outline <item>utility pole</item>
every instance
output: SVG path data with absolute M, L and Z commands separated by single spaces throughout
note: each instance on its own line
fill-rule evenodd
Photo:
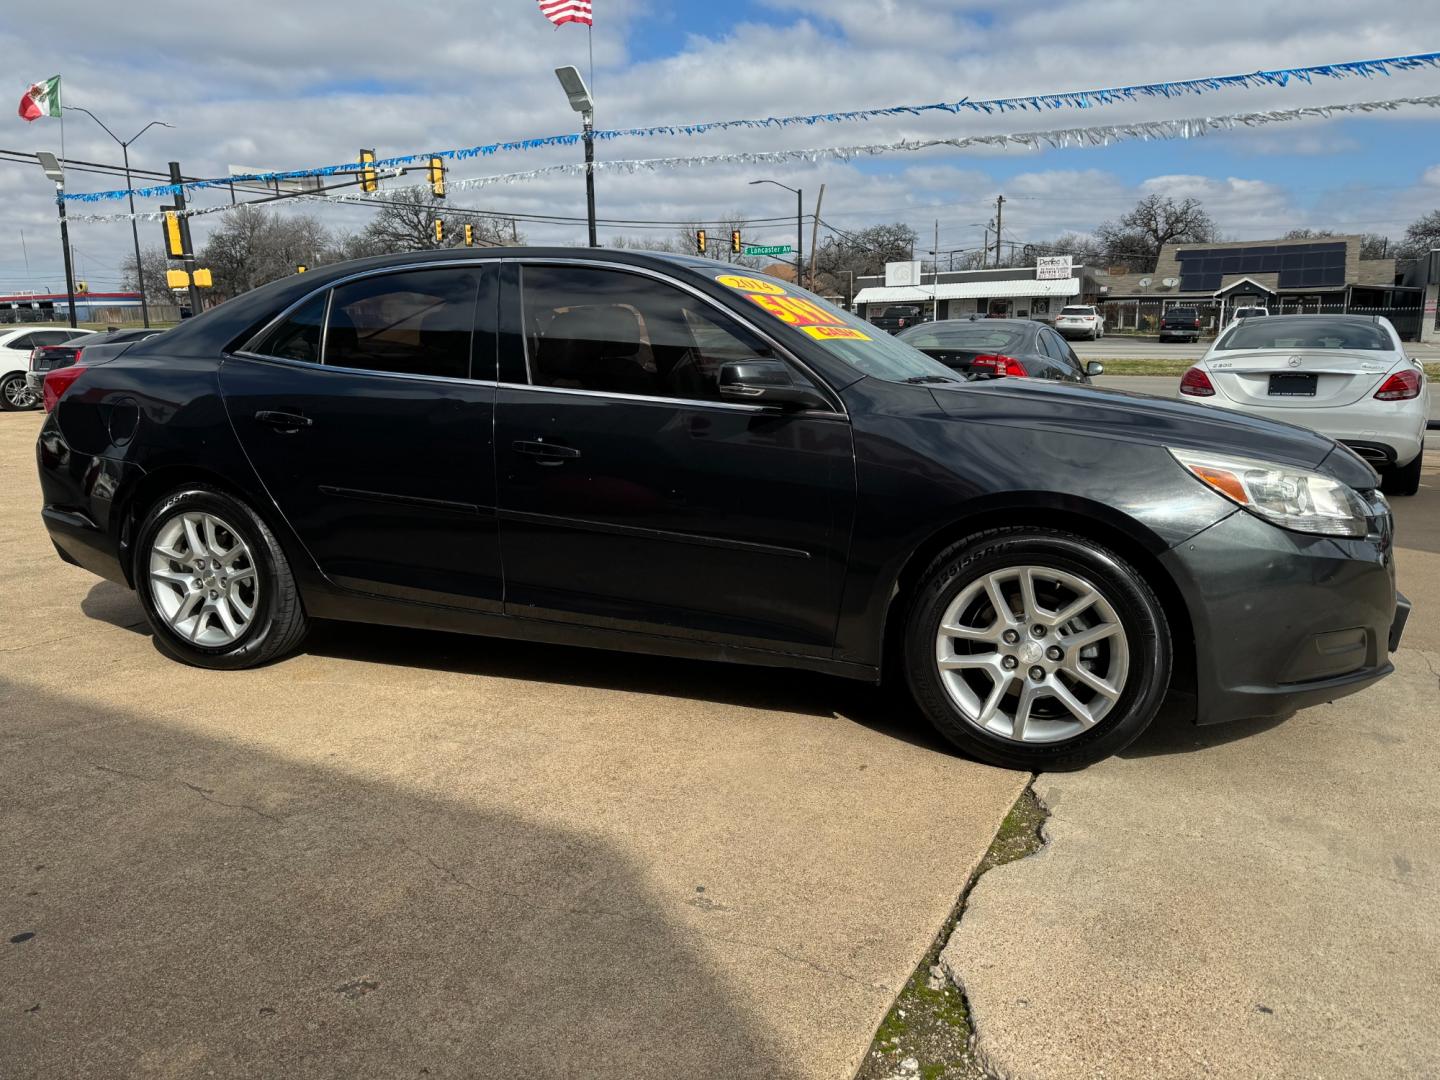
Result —
M 172 161 L 168 163 L 171 183 L 177 187 L 174 195 L 175 203 L 182 240 L 183 262 L 186 271 L 192 316 L 200 315 L 201 310 L 201 294 L 194 280 L 196 262 L 193 243 L 188 223 L 188 216 L 184 214 L 186 205 L 183 187 L 183 176 L 178 162 Z
M 932 321 L 938 321 L 938 277 L 939 273 L 938 262 L 940 252 L 938 247 L 940 226 L 939 220 L 936 218 L 934 233 L 934 257 L 932 265 Z
M 995 250 L 996 258 L 996 264 L 998 267 L 1002 259 L 1001 245 L 1003 214 L 1003 205 L 1006 199 L 1002 194 L 997 196 L 996 204 L 997 208 L 995 228 L 996 240 L 996 246 Z
M 826 185 L 822 183 L 817 198 L 815 214 L 812 224 L 811 249 L 809 276 L 810 288 L 814 291 L 816 275 L 816 265 L 818 253 L 818 231 L 820 219 L 820 212 Z

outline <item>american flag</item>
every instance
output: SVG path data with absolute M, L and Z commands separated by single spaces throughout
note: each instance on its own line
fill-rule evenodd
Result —
M 569 22 L 581 23 L 588 26 L 593 25 L 592 8 L 591 0 L 538 0 L 541 13 L 557 27 Z

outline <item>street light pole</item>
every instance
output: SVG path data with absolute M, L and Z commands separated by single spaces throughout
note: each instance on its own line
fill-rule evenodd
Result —
M 128 157 L 128 147 L 140 138 L 150 127 L 157 126 L 173 128 L 172 124 L 153 120 L 128 140 L 121 140 L 94 114 L 84 107 L 64 106 L 68 110 L 82 112 L 89 116 L 121 147 L 123 160 L 129 210 L 131 217 L 132 237 L 136 266 L 136 275 L 141 298 L 142 321 L 145 328 L 150 328 L 150 322 L 138 233 L 133 192 L 133 185 Z
M 804 266 L 803 257 L 804 248 L 803 241 L 803 220 L 804 214 L 803 191 L 770 179 L 763 179 L 749 182 L 751 186 L 762 184 L 771 184 L 795 193 L 797 197 L 797 233 L 796 256 L 796 275 L 795 282 L 797 286 L 803 288 L 803 270 Z
M 594 176 L 594 139 L 593 134 L 594 100 L 577 67 L 571 66 L 555 69 L 555 73 L 565 92 L 572 108 L 582 116 L 586 186 L 588 241 L 590 247 L 598 247 L 596 223 Z
M 75 328 L 77 324 L 74 278 L 64 196 L 64 176 L 62 167 L 54 154 L 42 151 L 37 153 L 37 157 L 47 177 L 55 183 L 56 191 L 56 201 L 59 219 L 67 290 L 68 320 L 70 327 Z

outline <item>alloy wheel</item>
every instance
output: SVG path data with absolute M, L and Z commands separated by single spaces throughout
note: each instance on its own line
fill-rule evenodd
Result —
M 967 584 L 946 608 L 936 635 L 935 658 L 945 691 L 967 722 L 993 735 L 1024 743 L 1051 743 L 1070 739 L 1097 725 L 1111 711 L 1123 692 L 1131 661 L 1126 634 L 1112 604 L 1094 584 L 1078 575 L 1043 566 L 1023 565 L 995 570 Z
M 37 397 L 29 388 L 23 378 L 14 378 L 6 381 L 3 386 L 3 393 L 6 401 L 13 409 L 29 409 L 39 402 Z
M 159 528 L 149 554 L 150 590 L 156 609 L 169 628 L 181 639 L 205 647 L 225 647 L 237 641 L 247 630 L 255 615 L 259 591 L 258 571 L 249 547 L 226 521 L 208 512 L 193 511 L 176 515 Z

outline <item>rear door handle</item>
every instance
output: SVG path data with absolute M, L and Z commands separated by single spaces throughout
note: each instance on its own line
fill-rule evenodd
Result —
M 259 410 L 254 415 L 255 420 L 283 431 L 295 431 L 313 425 L 313 420 L 301 414 L 282 411 L 268 410 Z
M 581 455 L 580 451 L 572 447 L 549 443 L 538 440 L 519 440 L 512 443 L 512 449 L 516 452 L 538 459 L 538 464 L 547 465 L 558 465 L 568 460 L 578 459 Z

